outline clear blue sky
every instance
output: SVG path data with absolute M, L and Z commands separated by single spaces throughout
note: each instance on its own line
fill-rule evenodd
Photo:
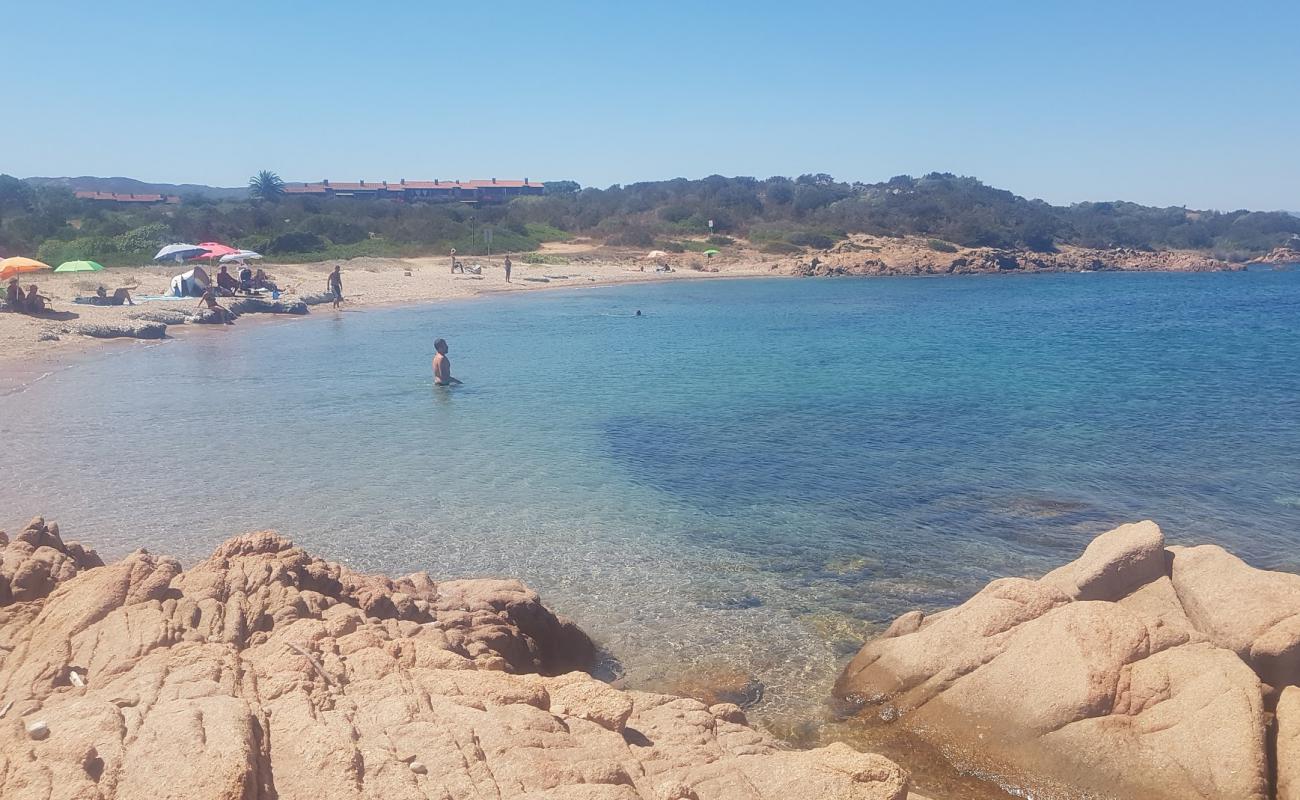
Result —
M 0 172 L 27 175 L 122 175 L 157 181 L 242 185 L 257 169 L 272 169 L 288 180 L 506 177 L 569 178 L 597 186 L 679 176 L 829 173 L 843 179 L 872 181 L 937 170 L 974 175 L 991 184 L 1054 202 L 1109 199 L 1215 208 L 1300 209 L 1300 2 L 971 2 L 601 2 L 289 2 L 50 2 L 5 3 L 0 96 Z

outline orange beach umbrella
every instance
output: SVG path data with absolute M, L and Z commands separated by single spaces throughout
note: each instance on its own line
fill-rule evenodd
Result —
M 49 265 L 33 259 L 22 257 L 11 257 L 0 261 L 0 281 L 7 281 L 12 277 L 19 274 L 52 269 Z

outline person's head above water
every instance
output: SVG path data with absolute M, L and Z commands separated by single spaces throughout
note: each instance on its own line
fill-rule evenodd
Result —
M 637 310 L 635 314 L 635 316 L 639 317 L 643 315 L 642 314 L 641 310 Z
M 445 355 L 448 351 L 448 346 L 445 339 L 439 338 L 435 340 L 434 345 L 435 351 Z

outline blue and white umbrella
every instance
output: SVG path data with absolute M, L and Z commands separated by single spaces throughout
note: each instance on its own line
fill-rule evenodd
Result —
M 187 259 L 208 252 L 205 248 L 190 244 L 178 243 L 163 246 L 153 259 L 156 261 L 163 261 L 170 260 L 180 264 Z
M 257 252 L 246 250 L 242 250 L 219 257 L 220 263 L 242 262 L 251 259 L 260 259 L 264 257 Z

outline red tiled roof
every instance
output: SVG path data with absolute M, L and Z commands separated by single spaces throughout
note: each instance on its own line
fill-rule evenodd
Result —
M 486 188 L 493 187 L 519 188 L 528 187 L 536 187 L 541 188 L 544 184 L 537 182 L 527 182 L 520 180 L 471 180 L 464 184 L 473 187 L 482 187 Z

